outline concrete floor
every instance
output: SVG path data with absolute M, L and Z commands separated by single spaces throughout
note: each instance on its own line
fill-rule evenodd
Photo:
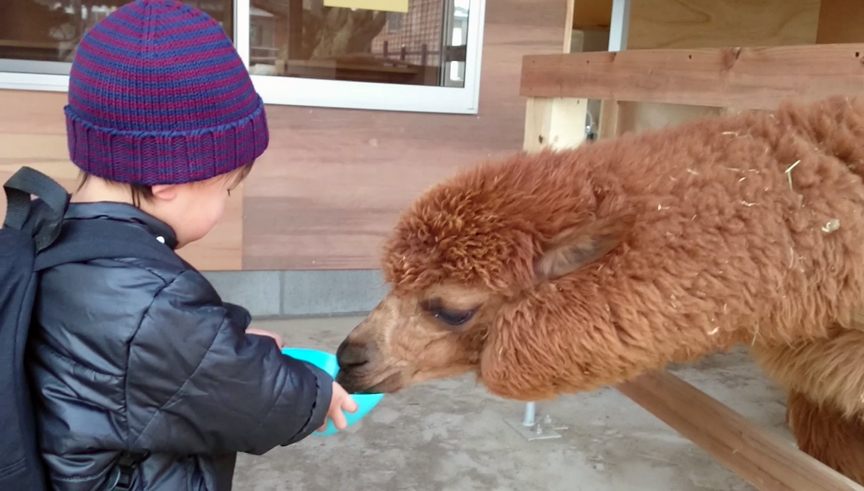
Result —
M 548 414 L 569 428 L 561 439 L 529 442 L 517 434 L 503 420 L 520 417 L 525 405 L 490 396 L 470 377 L 417 386 L 387 397 L 364 420 L 341 434 L 325 437 L 312 436 L 292 446 L 276 449 L 261 457 L 240 455 L 234 488 L 243 491 L 473 491 L 478 490 L 509 491 L 627 491 L 754 490 L 749 485 L 657 419 L 615 391 L 608 389 L 537 404 L 538 414 Z M 761 375 L 743 352 L 707 357 L 698 366 L 673 369 L 675 373 L 764 428 L 792 441 L 784 425 L 784 395 Z M 333 351 L 360 318 L 316 319 L 256 321 L 256 326 L 281 333 L 289 345 Z

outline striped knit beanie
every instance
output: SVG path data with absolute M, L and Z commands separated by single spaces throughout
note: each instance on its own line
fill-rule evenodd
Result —
M 68 143 L 71 160 L 86 173 L 112 181 L 136 185 L 179 184 L 209 179 L 252 163 L 268 146 L 269 136 L 263 102 L 255 90 L 247 71 L 230 40 L 216 21 L 199 10 L 174 0 L 136 0 L 117 10 L 91 29 L 82 39 L 71 68 L 66 114 Z

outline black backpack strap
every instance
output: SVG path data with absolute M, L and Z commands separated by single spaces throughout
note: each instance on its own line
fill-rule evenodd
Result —
M 41 251 L 52 244 L 60 234 L 64 216 L 68 207 L 70 196 L 65 189 L 51 178 L 40 172 L 28 167 L 22 167 L 3 185 L 7 200 L 7 212 L 3 226 L 23 231 L 26 223 L 33 221 L 31 210 L 40 216 L 34 218 L 40 222 L 35 237 L 37 251 Z M 35 195 L 42 200 L 42 206 L 33 207 L 31 201 L 31 195 Z
M 88 219 L 86 220 L 67 220 L 64 224 L 60 241 L 38 254 L 35 263 L 35 270 L 40 271 L 62 264 L 81 262 L 97 259 L 133 258 L 145 258 L 166 262 L 183 268 L 183 262 L 167 245 L 163 244 L 141 227 L 133 224 L 106 219 Z

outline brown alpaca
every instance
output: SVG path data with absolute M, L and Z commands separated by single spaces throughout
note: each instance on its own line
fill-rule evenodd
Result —
M 565 152 L 515 156 L 505 161 L 480 165 L 430 189 L 401 218 L 384 252 L 383 271 L 393 290 L 339 347 L 340 382 L 353 392 L 395 392 L 414 383 L 471 372 L 495 395 L 520 400 L 537 400 L 614 385 L 672 362 L 687 362 L 744 343 L 752 346 L 755 359 L 790 392 L 790 424 L 803 449 L 856 480 L 864 474 L 864 396 L 864 370 L 857 361 L 864 345 L 864 217 L 864 101 L 834 98 L 809 105 L 785 104 L 774 113 L 744 113 L 587 145 Z

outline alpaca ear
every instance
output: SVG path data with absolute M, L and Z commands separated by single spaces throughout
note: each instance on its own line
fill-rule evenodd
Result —
M 547 243 L 541 256 L 535 260 L 534 269 L 538 281 L 554 280 L 572 272 L 603 257 L 620 244 L 633 227 L 635 223 L 635 215 L 626 215 L 618 217 L 605 219 L 599 219 L 589 224 L 572 227 L 564 230 Z

